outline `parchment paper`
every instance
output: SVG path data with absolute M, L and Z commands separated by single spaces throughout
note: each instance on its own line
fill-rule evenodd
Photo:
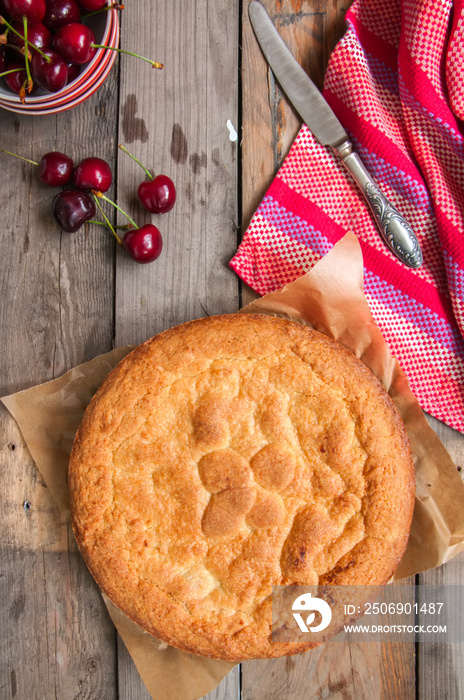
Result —
M 440 565 L 464 549 L 464 485 L 449 455 L 432 429 L 411 392 L 404 374 L 389 350 L 373 319 L 363 292 L 363 267 L 360 246 L 354 234 L 347 234 L 311 271 L 283 289 L 255 301 L 241 310 L 245 313 L 263 313 L 295 319 L 333 337 L 351 350 L 370 367 L 386 387 L 400 411 L 410 438 L 416 470 L 416 504 L 408 547 L 396 574 L 395 579 L 406 577 Z M 75 368 L 58 379 L 6 397 L 2 401 L 17 421 L 30 452 L 62 515 L 69 520 L 69 501 L 67 481 L 67 465 L 74 435 L 89 400 L 108 373 L 132 347 L 125 347 L 113 351 Z M 157 700 L 194 700 L 212 691 L 235 664 L 194 656 L 166 645 L 145 632 L 125 616 L 103 595 L 110 615 L 132 657 L 151 696 Z

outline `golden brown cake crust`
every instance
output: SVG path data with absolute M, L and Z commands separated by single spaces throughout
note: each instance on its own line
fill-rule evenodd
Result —
M 198 654 L 231 660 L 299 653 L 312 645 L 271 642 L 271 586 L 285 584 L 385 584 L 396 568 L 407 544 L 414 499 L 414 475 L 408 440 L 394 405 L 373 374 L 352 354 L 327 337 L 294 322 L 261 315 L 233 314 L 192 321 L 162 333 L 134 350 L 111 373 L 90 403 L 75 439 L 69 470 L 73 525 L 78 545 L 95 579 L 112 601 L 126 614 L 152 634 L 170 644 Z

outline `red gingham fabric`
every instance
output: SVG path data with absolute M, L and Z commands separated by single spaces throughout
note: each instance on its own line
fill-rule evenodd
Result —
M 347 13 L 347 31 L 330 58 L 324 89 L 326 98 L 351 137 L 358 152 L 385 194 L 412 224 L 424 253 L 424 265 L 413 271 L 395 259 L 381 239 L 361 194 L 332 153 L 317 142 L 304 124 L 250 224 L 231 265 L 241 278 L 261 295 L 274 291 L 305 273 L 349 230 L 356 232 L 362 248 L 364 264 L 364 290 L 374 318 L 409 379 L 410 385 L 423 409 L 454 428 L 464 431 L 464 171 L 464 0 L 357 0 Z

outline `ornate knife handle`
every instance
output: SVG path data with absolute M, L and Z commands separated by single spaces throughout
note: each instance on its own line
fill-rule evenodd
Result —
M 333 149 L 360 188 L 367 202 L 382 237 L 394 255 L 411 268 L 419 268 L 423 261 L 422 253 L 417 238 L 410 225 L 383 194 L 368 172 L 357 153 L 353 152 L 351 142 L 346 141 L 338 147 Z

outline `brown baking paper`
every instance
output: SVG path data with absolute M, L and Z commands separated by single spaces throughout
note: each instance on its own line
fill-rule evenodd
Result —
M 380 331 L 374 322 L 363 292 L 363 269 L 361 249 L 354 234 L 348 234 L 306 274 L 283 289 L 265 296 L 241 310 L 245 313 L 264 313 L 297 320 L 333 337 L 361 358 L 381 380 L 399 409 L 410 438 L 416 470 L 416 504 L 408 547 L 395 576 L 399 579 L 439 566 L 464 549 L 464 485 L 448 453 L 430 426 L 409 388 L 404 373 L 391 355 Z M 89 400 L 108 373 L 131 348 L 127 347 L 115 350 L 71 370 L 61 378 L 1 399 L 18 423 L 30 452 L 63 516 L 69 520 L 69 498 L 67 482 L 67 466 L 74 435 Z M 193 700 L 206 694 L 218 685 L 235 664 L 198 657 L 166 645 L 145 632 L 125 616 L 103 595 L 108 611 L 136 666 L 151 696 L 157 700 Z

